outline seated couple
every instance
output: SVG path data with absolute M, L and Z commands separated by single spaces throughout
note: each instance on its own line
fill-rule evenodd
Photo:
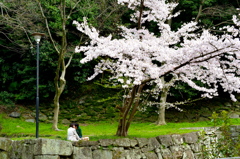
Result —
M 82 133 L 81 130 L 79 126 L 79 124 L 75 123 L 71 123 L 68 129 L 67 140 L 74 141 L 85 140 L 89 140 L 89 137 L 82 137 Z

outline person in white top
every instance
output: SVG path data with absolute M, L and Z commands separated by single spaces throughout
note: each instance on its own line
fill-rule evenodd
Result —
M 74 123 L 71 123 L 68 129 L 67 134 L 67 140 L 74 141 L 78 141 L 82 139 L 78 136 L 78 135 L 76 131 L 76 127 Z

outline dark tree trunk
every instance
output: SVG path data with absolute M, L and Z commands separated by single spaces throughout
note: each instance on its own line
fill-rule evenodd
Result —
M 142 90 L 142 89 L 145 84 L 141 84 L 141 85 L 134 86 L 130 92 L 129 91 L 130 98 L 126 98 L 124 102 L 122 107 L 118 107 L 120 110 L 120 117 L 118 127 L 116 134 L 118 136 L 122 136 L 124 137 L 128 135 L 128 130 L 133 119 L 137 111 L 137 109 L 140 103 L 140 97 Z

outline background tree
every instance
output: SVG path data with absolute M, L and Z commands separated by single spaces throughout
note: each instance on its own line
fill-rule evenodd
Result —
M 15 101 L 22 101 L 27 99 L 30 101 L 34 99 L 35 93 L 33 90 L 35 89 L 35 65 L 36 67 L 35 58 L 35 50 L 36 49 L 32 50 L 33 46 L 30 33 L 40 30 L 43 28 L 40 20 L 41 18 L 39 14 L 36 14 L 36 4 L 33 2 L 29 2 L 22 0 L 24 1 L 4 1 L 0 3 L 0 8 L 1 12 L 0 19 L 1 32 L 0 41 L 0 46 L 2 51 L 0 56 L 1 62 L 1 75 L 0 73 L 1 91 L 8 92 L 9 96 L 12 96 L 11 100 Z M 6 95 L 5 98 L 9 98 Z
M 7 57 L 5 56 L 1 56 L 1 64 L 5 65 L 5 67 L 1 67 L 4 74 L 0 74 L 5 77 L 2 81 L 5 85 L 1 87 L 7 91 L 15 94 L 15 100 L 20 101 L 18 100 L 26 101 L 34 99 L 35 95 L 34 88 L 35 90 L 35 49 L 31 50 L 29 46 L 33 47 L 30 34 L 34 32 L 43 32 L 48 34 L 41 43 L 40 82 L 40 91 L 41 101 L 48 100 L 54 95 L 54 116 L 53 129 L 58 130 L 57 126 L 59 110 L 59 103 L 60 97 L 66 87 L 66 79 L 71 81 L 66 93 L 72 88 L 76 93 L 76 88 L 80 90 L 79 85 L 85 81 L 85 77 L 91 72 L 87 66 L 82 67 L 75 63 L 83 56 L 79 55 L 75 55 L 73 60 L 74 46 L 88 39 L 83 37 L 81 42 L 75 37 L 82 37 L 72 25 L 72 19 L 77 19 L 82 22 L 82 16 L 87 16 L 92 24 L 102 30 L 104 34 L 109 34 L 109 32 L 118 32 L 115 30 L 117 23 L 121 22 L 119 17 L 124 13 L 123 7 L 116 5 L 116 1 L 101 0 L 89 1 L 67 1 L 63 0 L 45 1 L 35 1 L 29 2 L 24 0 L 19 3 L 18 1 L 4 1 L 1 5 L 1 25 L 3 32 L 0 40 L 2 45 L 5 49 Z M 9 63 L 9 61 L 17 59 L 15 57 L 19 58 L 20 56 L 22 64 L 15 62 L 12 67 Z M 68 77 L 66 77 L 66 71 L 68 67 Z M 18 76 L 20 76 L 22 80 L 17 80 Z M 16 68 L 23 68 L 21 71 Z M 10 71 L 14 72 L 10 75 Z M 41 76 L 46 74 L 49 76 Z M 69 64 L 73 62 L 72 66 Z M 52 81 L 54 77 L 54 84 Z M 27 90 L 23 91 L 26 87 Z M 11 56 L 8 54 L 11 52 Z M 19 55 L 18 57 L 14 55 Z
M 95 72 L 89 79 L 93 79 L 99 74 L 106 70 L 110 70 L 112 74 L 110 80 L 113 84 L 121 84 L 126 91 L 125 100 L 120 108 L 120 119 L 116 135 L 121 136 L 126 136 L 130 125 L 141 101 L 141 97 L 143 90 L 147 89 L 147 86 L 156 86 L 160 91 L 164 88 L 164 84 L 161 78 L 176 77 L 186 83 L 193 88 L 203 92 L 205 97 L 210 97 L 218 95 L 217 93 L 219 85 L 227 92 L 228 92 L 233 100 L 235 100 L 233 92 L 240 93 L 239 78 L 239 58 L 240 54 L 239 49 L 240 44 L 238 38 L 239 31 L 232 26 L 227 26 L 225 34 L 219 35 L 211 34 L 208 30 L 204 30 L 200 33 L 196 32 L 199 28 L 196 22 L 191 22 L 183 24 L 177 31 L 171 30 L 171 27 L 165 22 L 169 19 L 178 15 L 178 13 L 172 15 L 172 10 L 178 5 L 175 3 L 166 3 L 166 1 L 130 1 L 124 0 L 118 0 L 119 3 L 128 5 L 129 8 L 136 11 L 132 16 L 132 21 L 138 24 L 136 28 L 127 28 L 122 26 L 122 39 L 112 39 L 112 36 L 104 37 L 100 36 L 96 29 L 88 25 L 86 21 L 82 23 L 74 22 L 77 26 L 78 30 L 88 35 L 92 40 L 90 44 L 84 47 L 77 47 L 75 52 L 85 52 L 86 57 L 81 60 L 81 63 L 86 63 L 99 57 L 110 57 L 108 58 L 102 58 L 95 67 Z M 155 35 L 149 31 L 147 27 L 141 28 L 147 22 L 153 22 L 157 23 L 159 34 Z M 202 87 L 193 82 L 197 79 L 205 85 Z M 233 20 L 236 25 L 240 25 L 235 16 Z
M 88 6 L 86 5 L 91 6 L 91 10 L 94 11 L 95 8 L 92 6 L 96 5 L 94 2 L 86 1 L 82 1 L 84 2 L 78 1 L 74 2 L 74 1 L 69 2 L 64 0 L 60 0 L 60 2 L 55 1 L 58 6 L 55 10 L 56 11 L 57 9 L 58 14 L 56 15 L 60 15 L 60 19 L 61 25 L 56 27 L 60 27 L 60 32 L 57 33 L 59 33 L 61 37 L 61 41 L 58 43 L 53 39 L 49 25 L 48 19 L 45 14 L 46 11 L 44 11 L 42 5 L 40 1 L 38 1 L 39 7 L 41 11 L 42 15 L 45 20 L 46 27 L 48 31 L 48 34 L 55 49 L 58 54 L 58 62 L 55 76 L 54 81 L 55 88 L 54 105 L 54 113 L 53 124 L 52 128 L 56 130 L 58 130 L 57 125 L 60 105 L 59 103 L 60 97 L 65 88 L 66 84 L 66 80 L 65 78 L 66 74 L 66 70 L 69 66 L 72 60 L 74 53 L 72 50 L 72 46 L 67 42 L 68 38 L 68 33 L 67 26 L 72 20 L 72 14 L 76 12 L 80 12 L 82 8 Z M 104 1 L 105 4 L 100 6 L 100 9 L 105 8 L 103 9 L 109 10 L 109 9 L 105 7 L 108 2 L 109 1 Z M 95 14 L 99 14 L 99 12 L 93 14 L 92 13 L 89 15 L 95 17 Z M 112 8 L 112 12 L 114 12 L 116 8 Z M 46 1 L 46 6 L 50 6 Z M 84 42 L 85 41 L 80 41 L 80 44 Z M 113 14 L 110 11 L 109 15 Z M 103 24 L 100 25 L 103 26 Z

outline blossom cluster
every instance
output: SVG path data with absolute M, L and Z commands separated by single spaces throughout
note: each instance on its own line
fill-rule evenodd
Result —
M 229 93 L 232 100 L 236 100 L 234 96 L 234 92 L 240 93 L 240 52 L 239 29 L 235 28 L 240 26 L 240 23 L 236 16 L 233 17 L 234 26 L 227 26 L 221 29 L 226 32 L 221 35 L 215 35 L 206 29 L 201 33 L 194 33 L 198 27 L 196 22 L 191 22 L 184 24 L 176 31 L 171 30 L 171 28 L 165 21 L 172 17 L 177 15 L 171 15 L 172 10 L 178 4 L 172 3 L 167 3 L 166 0 L 144 0 L 144 6 L 148 9 L 143 12 L 144 18 L 141 19 L 141 23 L 148 21 L 154 21 L 158 23 L 160 36 L 156 36 L 146 28 L 127 28 L 123 26 L 119 26 L 122 30 L 122 39 L 113 39 L 111 35 L 107 37 L 100 36 L 97 30 L 89 25 L 86 18 L 83 23 L 73 22 L 77 25 L 77 29 L 90 37 L 91 41 L 90 45 L 76 47 L 75 52 L 80 53 L 84 52 L 85 57 L 79 62 L 86 63 L 99 57 L 110 57 L 107 59 L 105 58 L 98 63 L 94 69 L 95 73 L 88 79 L 90 80 L 94 78 L 105 70 L 109 70 L 113 73 L 111 79 L 116 79 L 121 84 L 123 88 L 131 87 L 134 85 L 139 85 L 148 80 L 150 84 L 158 86 L 160 92 L 163 87 L 163 84 L 160 78 L 170 74 L 178 76 L 178 79 L 186 83 L 193 88 L 205 93 L 204 96 L 208 97 L 217 96 L 217 91 L 220 84 L 223 90 Z M 118 0 L 119 4 L 127 4 L 130 9 L 136 9 L 140 4 L 140 0 Z M 192 80 L 200 80 L 205 86 L 199 86 Z M 140 17 L 137 10 L 132 17 L 133 20 Z

